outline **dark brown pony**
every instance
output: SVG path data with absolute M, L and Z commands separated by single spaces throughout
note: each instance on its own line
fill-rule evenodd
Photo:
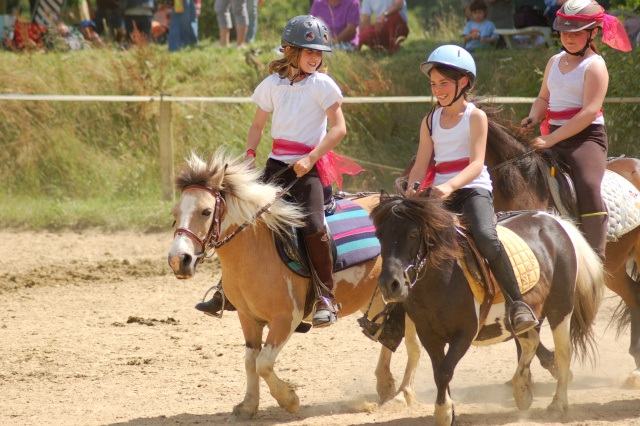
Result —
M 479 306 L 458 261 L 459 240 L 453 214 L 446 210 L 442 201 L 425 197 L 407 197 L 382 194 L 378 205 L 371 213 L 381 247 L 382 265 L 378 285 L 386 302 L 401 302 L 415 326 L 420 340 L 431 358 L 437 391 L 434 417 L 437 425 L 452 425 L 456 420 L 449 387 L 456 366 L 473 343 L 485 345 L 506 341 L 513 337 L 505 312 L 505 302 L 493 304 L 484 322 L 479 317 Z M 568 221 L 545 212 L 529 211 L 509 218 L 499 223 L 523 239 L 532 251 L 540 270 L 538 283 L 522 297 L 541 320 L 547 319 L 553 334 L 557 367 L 557 384 L 555 396 L 547 409 L 550 418 L 559 419 L 568 409 L 567 385 L 569 380 L 569 366 L 573 349 L 582 361 L 594 354 L 592 327 L 601 299 L 604 282 L 602 264 L 578 229 Z M 516 405 L 521 410 L 528 409 L 532 402 L 530 364 L 540 340 L 538 330 L 517 336 L 522 352 L 512 381 Z
M 494 186 L 494 204 L 496 211 L 532 209 L 547 209 L 554 206 L 549 190 L 545 160 L 541 153 L 531 150 L 527 145 L 528 139 L 512 129 L 490 120 L 486 159 L 486 163 L 490 170 Z M 607 273 L 606 286 L 622 297 L 622 301 L 611 321 L 617 323 L 618 335 L 630 324 L 631 331 L 629 352 L 635 360 L 636 369 L 631 372 L 627 380 L 628 384 L 640 387 L 640 284 L 632 279 L 627 273 L 627 262 L 631 260 L 640 266 L 640 227 L 637 227 L 614 242 L 608 242 L 606 246 L 606 260 L 604 266 Z M 636 188 L 640 189 L 640 160 L 632 158 L 617 158 L 608 162 L 607 168 L 621 175 L 632 183 Z M 540 350 L 538 355 L 544 365 L 549 366 L 548 357 L 542 356 Z

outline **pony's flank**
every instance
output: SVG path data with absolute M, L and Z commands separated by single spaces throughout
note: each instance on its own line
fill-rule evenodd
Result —
M 181 191 L 191 185 L 202 185 L 221 192 L 226 202 L 226 219 L 231 223 L 241 224 L 252 220 L 257 212 L 262 208 L 273 202 L 267 211 L 258 218 L 276 233 L 287 233 L 290 227 L 298 227 L 302 225 L 304 215 L 299 206 L 281 199 L 273 203 L 278 194 L 283 189 L 279 186 L 261 181 L 261 171 L 250 167 L 249 162 L 243 162 L 237 157 L 229 156 L 224 149 L 217 149 L 209 161 L 205 161 L 193 151 L 186 161 L 186 167 L 180 171 L 175 180 L 176 188 Z

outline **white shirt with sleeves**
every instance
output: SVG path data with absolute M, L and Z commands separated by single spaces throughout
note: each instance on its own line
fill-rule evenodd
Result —
M 471 113 L 477 107 L 472 103 L 468 103 L 461 119 L 454 127 L 445 129 L 440 126 L 441 115 L 444 108 L 439 108 L 433 113 L 432 128 L 432 138 L 434 146 L 434 157 L 436 164 L 458 160 L 465 158 L 470 158 L 471 150 L 471 142 L 470 119 Z M 481 172 L 472 182 L 462 187 L 465 188 L 483 188 L 489 191 L 493 190 L 491 179 L 485 164 Z M 433 185 L 436 186 L 444 183 L 456 176 L 460 172 L 456 172 L 444 174 L 436 172 Z
M 394 4 L 394 0 L 363 0 L 361 7 L 361 14 L 368 15 L 375 15 L 376 18 L 381 15 L 389 8 Z M 403 8 L 399 12 L 405 22 L 408 22 L 408 18 L 406 0 L 403 0 Z
M 573 70 L 565 74 L 560 71 L 560 61 L 565 59 L 566 52 L 561 52 L 555 59 L 551 67 L 547 83 L 550 94 L 549 105 L 551 111 L 561 111 L 573 109 L 581 109 L 583 106 L 583 102 L 585 82 L 585 73 L 588 66 L 595 60 L 604 60 L 600 55 L 593 55 L 585 59 Z M 548 124 L 560 126 L 569 121 L 568 119 L 556 120 L 558 119 L 550 119 Z M 598 115 L 591 124 L 604 124 L 604 119 L 603 115 Z
M 341 104 L 343 97 L 340 89 L 331 77 L 323 73 L 316 72 L 293 84 L 287 79 L 281 79 L 278 74 L 271 74 L 258 85 L 252 96 L 253 101 L 264 111 L 272 113 L 271 128 L 271 138 L 301 143 L 312 148 L 316 147 L 324 138 L 327 132 L 327 119 L 326 110 L 337 102 Z M 272 151 L 268 157 L 290 164 L 307 155 L 275 155 Z

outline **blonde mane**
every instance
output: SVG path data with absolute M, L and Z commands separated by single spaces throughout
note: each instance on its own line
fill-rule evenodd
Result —
M 263 183 L 260 178 L 261 174 L 260 170 L 250 168 L 248 163 L 242 162 L 239 158 L 228 155 L 224 149 L 220 148 L 213 153 L 208 163 L 194 152 L 186 160 L 186 166 L 180 172 L 174 181 L 179 192 L 189 185 L 203 185 L 220 191 L 226 202 L 226 215 L 225 220 L 239 225 L 247 221 L 251 221 L 253 217 L 260 209 L 273 201 L 282 188 L 276 184 Z M 288 234 L 290 227 L 301 227 L 305 215 L 298 205 L 280 199 L 271 206 L 268 211 L 264 213 L 253 223 L 263 222 L 269 228 L 279 234 Z

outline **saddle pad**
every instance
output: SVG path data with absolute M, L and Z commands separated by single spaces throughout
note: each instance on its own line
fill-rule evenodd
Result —
M 617 241 L 620 237 L 634 229 L 640 225 L 640 193 L 637 188 L 621 175 L 606 169 L 601 188 L 602 197 L 609 214 L 607 230 L 607 241 Z
M 380 245 L 375 233 L 375 229 L 367 211 L 353 201 L 346 199 L 337 199 L 335 213 L 325 217 L 328 226 L 336 247 L 337 256 L 334 265 L 334 273 L 368 261 L 374 259 L 380 255 Z M 283 260 L 292 272 L 304 277 L 310 276 L 308 268 L 289 258 L 284 253 L 280 253 Z
M 499 238 L 508 254 L 522 295 L 532 289 L 538 282 L 540 278 L 540 267 L 536 257 L 525 241 L 515 233 L 509 229 L 498 225 L 497 230 Z M 485 290 L 483 284 L 476 279 L 470 272 L 465 262 L 462 256 L 459 262 L 468 281 L 475 298 L 481 304 L 485 295 Z M 501 291 L 496 293 L 493 303 L 501 303 L 505 301 L 504 297 Z

